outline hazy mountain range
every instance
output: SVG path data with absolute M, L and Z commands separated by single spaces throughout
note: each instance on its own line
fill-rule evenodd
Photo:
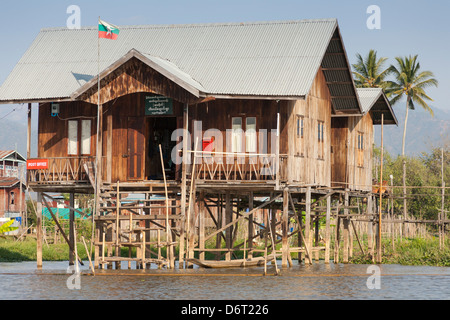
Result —
M 433 107 L 434 113 L 434 117 L 419 107 L 415 110 L 409 112 L 409 117 L 407 126 L 406 145 L 406 154 L 412 156 L 421 154 L 421 152 L 429 152 L 432 147 L 442 146 L 442 142 L 450 139 L 450 109 L 445 110 Z M 0 106 L 0 150 L 12 150 L 16 148 L 25 158 L 27 153 L 27 122 L 26 105 L 14 106 L 8 105 Z M 401 153 L 402 138 L 405 112 L 405 105 L 400 103 L 393 107 L 399 123 L 399 126 L 391 125 L 384 126 L 384 148 L 394 157 Z M 32 136 L 31 153 L 32 157 L 36 157 L 37 153 L 37 106 L 34 106 L 32 116 Z M 380 146 L 381 126 L 375 126 L 375 145 Z

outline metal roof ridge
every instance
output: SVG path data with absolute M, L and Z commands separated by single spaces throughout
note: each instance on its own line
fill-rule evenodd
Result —
M 129 25 L 117 25 L 122 29 L 136 29 L 159 28 L 176 28 L 199 27 L 209 27 L 232 26 L 240 26 L 263 25 L 285 24 L 308 23 L 333 22 L 337 22 L 337 18 L 324 18 L 320 19 L 280 20 L 255 21 L 237 22 L 225 22 L 203 23 L 177 24 L 151 24 Z M 85 26 L 77 29 L 70 29 L 66 27 L 55 27 L 41 28 L 40 32 L 62 31 L 97 30 L 99 26 Z

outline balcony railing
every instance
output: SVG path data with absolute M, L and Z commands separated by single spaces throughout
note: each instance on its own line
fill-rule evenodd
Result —
M 27 170 L 27 178 L 29 183 L 45 183 L 49 184 L 54 183 L 91 183 L 86 168 L 93 168 L 93 164 L 95 163 L 95 157 L 85 156 L 87 157 L 61 157 L 45 158 L 48 162 L 48 167 L 45 169 L 31 169 Z
M 195 157 L 193 155 L 191 164 L 195 163 L 195 178 L 199 180 L 212 181 L 275 181 L 281 178 L 280 171 L 280 166 L 283 166 L 285 157 L 280 157 L 274 154 L 234 153 L 230 152 L 190 151 Z

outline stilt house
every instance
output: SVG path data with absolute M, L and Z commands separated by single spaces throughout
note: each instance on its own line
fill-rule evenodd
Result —
M 55 28 L 42 30 L 0 89 L 0 104 L 25 103 L 38 105 L 38 158 L 31 159 L 27 177 L 28 187 L 37 192 L 98 193 L 97 224 L 97 263 L 119 261 L 121 257 L 99 257 L 103 247 L 120 247 L 132 239 L 132 219 L 141 219 L 142 234 L 132 241 L 141 245 L 141 262 L 147 263 L 145 244 L 150 225 L 159 225 L 173 239 L 184 239 L 186 232 L 190 251 L 198 247 L 203 256 L 205 234 L 193 235 L 198 212 L 204 211 L 207 197 L 216 205 L 210 213 L 218 230 L 233 221 L 232 209 L 235 197 L 246 196 L 253 204 L 253 195 L 268 195 L 273 200 L 284 192 L 293 193 L 297 204 L 307 191 L 318 194 L 343 190 L 370 192 L 372 187 L 372 150 L 374 125 L 380 124 L 382 115 L 386 124 L 396 124 L 395 115 L 381 89 L 356 89 L 337 19 L 211 24 L 122 26 L 117 40 L 98 39 L 98 28 L 65 29 Z M 146 196 L 143 207 L 121 207 L 121 192 L 144 192 Z M 163 194 L 163 211 L 158 215 L 152 196 Z M 226 229 L 227 260 L 231 257 L 232 227 Z M 129 227 L 129 235 L 122 237 L 121 230 Z M 184 241 L 180 241 L 180 252 L 184 251 Z

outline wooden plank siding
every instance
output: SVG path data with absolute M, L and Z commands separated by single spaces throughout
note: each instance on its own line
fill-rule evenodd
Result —
M 177 101 L 188 103 L 193 103 L 199 100 L 199 99 L 170 80 L 140 61 L 136 58 L 132 58 L 117 69 L 113 70 L 101 80 L 101 90 L 100 88 L 101 105 L 107 102 L 132 93 L 151 93 L 160 95 L 170 97 Z M 98 88 L 96 84 L 79 97 L 79 99 L 94 104 L 98 104 Z
M 347 188 L 351 190 L 366 191 L 370 191 L 372 182 L 372 149 L 374 138 L 374 131 L 372 115 L 373 114 L 369 113 L 361 117 L 332 118 L 332 186 L 335 187 Z M 363 139 L 362 144 L 362 149 L 359 148 L 358 135 L 362 135 Z
M 317 74 L 309 94 L 305 100 L 300 100 L 287 102 L 287 111 L 284 115 L 285 120 L 287 116 L 287 123 L 281 135 L 281 153 L 288 153 L 288 162 L 286 176 L 290 182 L 314 185 L 319 186 L 330 186 L 331 172 L 331 158 L 330 154 L 331 134 L 331 97 L 321 69 Z M 297 136 L 297 116 L 303 117 L 303 140 Z M 318 142 L 318 128 L 319 122 L 323 124 L 323 142 Z
M 277 154 L 271 134 L 277 130 L 277 114 L 280 114 L 280 140 L 279 152 L 281 156 L 280 171 L 281 181 L 296 185 L 337 186 L 334 182 L 341 182 L 341 187 L 347 186 L 356 190 L 370 190 L 372 161 L 373 124 L 371 114 L 363 117 L 332 118 L 331 96 L 322 69 L 318 71 L 309 93 L 304 99 L 294 100 L 247 99 L 211 99 L 203 103 L 188 92 L 134 58 L 110 73 L 102 81 L 101 93 L 103 106 L 102 126 L 102 179 L 111 183 L 147 180 L 161 164 L 159 160 L 152 161 L 149 156 L 153 125 L 150 119 L 157 119 L 158 123 L 164 125 L 171 121 L 171 129 L 182 128 L 184 105 L 189 103 L 189 130 L 191 134 L 191 151 L 195 144 L 194 127 L 197 121 L 201 121 L 199 149 L 202 150 L 202 137 L 208 129 L 215 129 L 221 132 L 223 140 L 214 143 L 222 143 L 222 152 L 231 152 L 230 132 L 233 116 L 242 118 L 242 152 L 246 152 L 245 141 L 246 118 L 256 117 L 257 154 Z M 52 116 L 50 103 L 41 104 L 39 109 L 38 158 L 73 157 L 68 155 L 68 120 L 73 119 L 92 119 L 91 156 L 95 156 L 96 144 L 97 91 L 93 87 L 81 97 L 86 101 L 61 102 L 59 116 Z M 162 95 L 173 98 L 173 114 L 169 116 L 145 116 L 145 96 Z M 364 135 L 364 153 L 358 157 L 358 132 Z M 226 180 L 252 180 L 261 178 L 242 174 Z M 299 136 L 298 123 L 301 117 L 303 139 Z M 243 170 L 251 171 L 247 156 Z M 174 177 L 180 178 L 180 167 Z M 224 164 L 228 160 L 223 156 Z

